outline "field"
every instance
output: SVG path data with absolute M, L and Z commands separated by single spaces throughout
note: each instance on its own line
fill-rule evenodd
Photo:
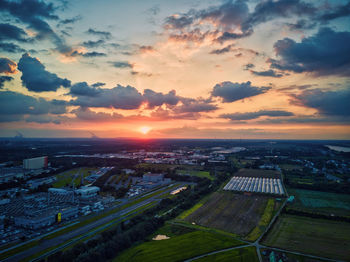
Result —
M 241 261 L 258 262 L 259 260 L 256 253 L 256 248 L 254 247 L 244 247 L 246 248 L 242 248 L 224 252 L 219 253 L 212 255 L 207 256 L 199 259 L 193 260 L 196 262 L 210 262 L 214 261 L 221 262 L 236 262 Z
M 235 194 L 231 192 L 214 192 L 205 203 L 192 213 L 185 218 L 185 221 L 192 223 L 193 222 L 200 225 L 219 229 L 243 236 L 247 235 L 250 232 L 257 226 L 263 214 L 269 198 L 264 196 L 248 196 L 241 194 Z
M 61 173 L 56 176 L 57 180 L 53 185 L 53 187 L 58 188 L 60 188 L 68 185 L 71 186 L 72 182 L 73 179 L 78 172 L 79 172 L 79 174 L 74 180 L 75 186 L 76 186 L 80 185 L 81 181 L 81 175 L 82 173 L 84 177 L 90 176 L 92 170 L 93 171 L 97 170 L 97 168 L 92 168 L 84 167 L 82 168 L 77 168 L 66 171 Z
M 273 170 L 269 170 L 251 169 L 240 169 L 237 173 L 233 174 L 236 176 L 255 177 L 276 178 L 280 178 L 280 173 L 277 171 Z
M 161 240 L 150 240 L 126 250 L 114 259 L 114 261 L 145 262 L 151 261 L 154 262 L 161 262 L 165 261 L 169 262 L 174 261 L 180 261 L 213 251 L 241 245 L 241 242 L 230 237 L 220 234 L 194 230 L 180 226 L 166 225 L 155 233 L 152 237 L 161 234 L 170 237 L 169 239 Z
M 213 180 L 211 179 L 215 179 L 211 176 L 210 175 L 209 171 L 205 171 L 189 170 L 177 170 L 177 174 L 182 175 L 187 175 L 194 176 L 203 177 Z
M 308 211 L 320 213 L 325 214 L 332 214 L 342 216 L 350 216 L 350 195 L 324 192 L 307 190 L 295 189 L 289 189 L 288 191 L 290 195 L 295 195 L 295 200 L 291 207 L 304 211 Z
M 350 223 L 329 220 L 308 218 L 299 216 L 283 215 L 276 221 L 276 223 L 266 237 L 264 237 L 263 244 L 270 246 L 282 248 L 289 250 L 302 252 L 308 254 L 335 259 L 346 260 L 350 259 Z

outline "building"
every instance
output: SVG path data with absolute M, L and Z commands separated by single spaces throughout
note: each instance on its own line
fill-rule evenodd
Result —
M 80 196 L 83 198 L 88 198 L 97 196 L 97 194 L 100 190 L 100 188 L 95 186 L 90 186 L 92 187 L 81 187 L 81 188 L 76 190 L 75 192 Z
M 157 183 L 158 182 L 162 182 L 164 178 L 164 174 L 159 174 L 147 173 L 143 175 L 143 181 L 148 182 L 153 182 Z
M 48 178 L 43 178 L 32 180 L 28 180 L 26 184 L 27 187 L 31 189 L 35 189 L 42 185 L 49 184 L 51 184 L 56 181 L 56 177 L 46 177 Z
M 48 157 L 46 156 L 42 156 L 44 157 L 38 157 L 34 158 L 26 159 L 23 160 L 23 168 L 26 169 L 38 169 L 47 168 L 48 164 Z
M 14 180 L 19 178 L 23 178 L 24 176 L 23 168 L 21 167 L 3 167 L 5 168 L 0 168 L 0 183 L 5 183 L 10 182 Z

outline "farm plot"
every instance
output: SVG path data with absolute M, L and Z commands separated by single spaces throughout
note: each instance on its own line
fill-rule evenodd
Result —
M 314 255 L 333 259 L 348 260 L 350 257 L 350 223 L 328 220 L 288 215 L 282 215 L 276 222 L 263 241 L 264 245 L 282 248 L 293 251 L 298 251 L 302 253 Z
M 149 240 L 143 243 L 127 249 L 114 259 L 114 261 L 121 261 L 146 262 L 181 261 L 217 250 L 242 245 L 243 243 L 230 237 L 224 235 L 202 231 L 192 230 L 178 226 L 177 225 L 174 231 L 173 225 L 166 225 L 157 232 L 152 238 L 159 234 L 165 235 L 169 239 L 157 240 Z
M 274 170 L 270 170 L 252 169 L 240 169 L 236 174 L 235 172 L 235 176 L 252 177 L 271 178 L 281 178 L 280 176 L 280 172 Z
M 342 216 L 350 216 L 350 195 L 333 193 L 316 191 L 309 190 L 293 189 L 288 190 L 290 194 L 295 196 L 295 202 L 289 207 L 305 211 L 315 212 L 325 214 L 332 214 Z
M 236 262 L 244 261 L 257 262 L 259 261 L 258 257 L 256 253 L 256 248 L 254 247 L 244 247 L 246 248 L 241 248 L 215 254 L 194 260 L 196 262 L 211 262 L 215 261 L 220 262 Z
M 210 173 L 209 171 L 205 171 L 189 170 L 177 170 L 177 174 L 182 175 L 196 176 L 200 177 L 204 177 L 213 180 L 211 179 L 215 179 L 211 176 L 210 177 Z
M 194 212 L 188 215 L 185 219 L 185 221 L 198 224 L 203 226 L 210 227 L 222 230 L 242 236 L 246 235 L 250 232 L 258 225 L 270 197 L 260 196 L 248 196 L 240 194 L 235 194 L 231 192 L 214 192 L 205 203 Z

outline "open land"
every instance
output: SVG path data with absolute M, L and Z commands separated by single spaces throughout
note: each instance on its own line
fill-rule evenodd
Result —
M 263 241 L 264 245 L 282 248 L 289 250 L 302 252 L 315 255 L 334 259 L 347 260 L 350 258 L 350 223 L 305 217 L 288 215 L 281 215 L 276 222 Z
M 346 216 L 350 217 L 350 195 L 316 191 L 299 189 L 288 189 L 289 194 L 295 196 L 295 200 L 291 207 L 300 210 L 308 212 L 314 212 L 328 215 L 332 214 L 340 216 Z
M 140 261 L 144 262 L 153 261 L 151 262 L 166 261 L 170 262 L 173 261 L 181 261 L 217 250 L 242 245 L 243 243 L 230 237 L 221 234 L 184 228 L 177 225 L 166 225 L 156 232 L 152 237 L 161 234 L 168 236 L 170 239 L 160 240 L 149 240 L 132 248 L 128 249 L 116 257 L 114 261 L 131 261 L 136 262 Z
M 210 196 L 207 201 L 194 212 L 186 217 L 185 220 L 192 223 L 193 222 L 202 226 L 211 227 L 226 231 L 243 236 L 247 235 L 252 230 L 257 226 L 263 214 L 268 201 L 270 198 L 266 196 L 249 196 L 241 194 L 235 194 L 231 192 L 216 192 Z

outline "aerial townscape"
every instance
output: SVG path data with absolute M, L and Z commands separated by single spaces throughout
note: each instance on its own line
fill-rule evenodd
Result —
M 194 140 L 166 139 L 162 140 L 72 139 L 38 139 L 10 138 L 1 140 L 0 228 L 1 260 L 6 261 L 113 261 L 301 261 L 347 261 L 350 255 L 350 142 L 340 141 L 310 141 L 258 140 L 254 141 L 232 140 Z
M 92 0 L 0 0 L 0 262 L 299 262 L 350 262 L 350 0 Z

